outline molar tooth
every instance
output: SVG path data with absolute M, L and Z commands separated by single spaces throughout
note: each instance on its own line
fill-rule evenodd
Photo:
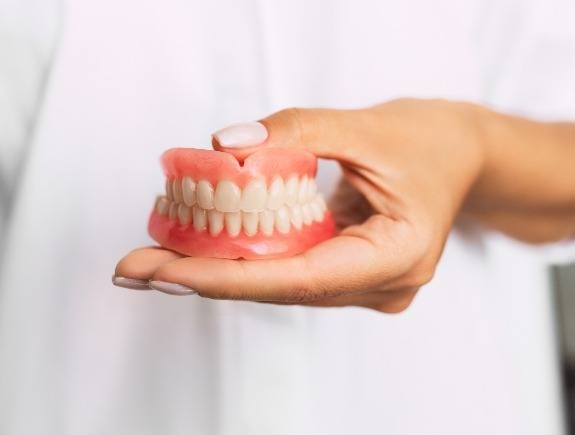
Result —
M 303 221 L 305 225 L 310 225 L 313 221 L 313 216 L 311 208 L 309 204 L 304 204 L 303 203 L 302 208 Z
M 306 202 L 310 202 L 313 201 L 317 193 L 317 185 L 314 178 L 310 178 L 308 184 L 308 189 L 306 197 Z
M 231 237 L 236 237 L 240 233 L 242 225 L 242 221 L 241 212 L 237 211 L 238 212 L 229 212 L 224 214 L 225 226 L 228 233 Z
M 257 211 L 262 210 L 265 208 L 267 197 L 266 186 L 264 180 L 258 179 L 249 182 L 244 188 L 241 197 L 241 209 L 245 211 Z
M 261 232 L 265 235 L 268 236 L 272 235 L 274 227 L 274 212 L 270 210 L 265 210 L 259 213 L 259 224 Z
M 166 196 L 169 201 L 173 200 L 172 183 L 172 181 L 168 178 L 166 178 L 165 185 Z
M 178 208 L 178 218 L 180 222 L 180 224 L 185 225 L 189 224 L 191 221 L 191 212 L 192 214 L 190 207 L 189 207 L 184 204 L 180 204 Z
M 239 208 L 241 196 L 241 189 L 234 183 L 227 180 L 223 180 L 218 183 L 214 197 L 214 205 L 217 210 L 223 212 L 237 212 Z
M 289 178 L 285 185 L 285 201 L 287 205 L 292 206 L 297 202 L 299 186 L 298 185 L 298 178 L 294 175 Z
M 275 212 L 275 227 L 280 233 L 285 234 L 289 232 L 290 228 L 290 223 L 288 211 L 287 207 L 283 206 Z
M 301 205 L 297 204 L 292 207 L 290 207 L 290 220 L 293 226 L 297 229 L 301 229 L 303 220 Z
M 322 210 L 321 205 L 317 199 L 313 199 L 315 200 L 310 203 L 310 205 L 313 218 L 316 222 L 320 222 L 323 221 L 324 213 Z
M 258 212 L 242 212 L 242 223 L 245 234 L 249 236 L 253 236 L 257 233 L 258 223 L 259 223 Z
M 169 219 L 173 219 L 172 220 L 177 218 L 178 206 L 179 205 L 175 202 L 171 202 L 169 207 L 169 211 L 168 213 Z
M 301 179 L 299 184 L 298 195 L 298 203 L 303 204 L 306 202 L 308 190 L 308 185 L 309 181 L 307 175 L 304 175 Z
M 188 206 L 193 206 L 196 202 L 196 182 L 187 176 L 182 179 L 182 195 L 184 203 Z
M 285 202 L 285 187 L 283 179 L 280 177 L 276 177 L 271 184 L 268 193 L 267 208 L 272 210 L 276 210 L 283 206 Z
M 172 188 L 173 196 L 173 200 L 179 203 L 183 202 L 182 193 L 182 184 L 181 179 L 174 179 L 173 182 Z
M 214 208 L 214 190 L 212 186 L 209 182 L 205 180 L 200 180 L 197 185 L 197 202 L 201 208 L 209 210 Z
M 208 219 L 208 228 L 211 236 L 216 236 L 223 230 L 224 224 L 224 213 L 214 209 L 207 211 Z
M 161 215 L 166 215 L 168 212 L 169 207 L 170 203 L 168 199 L 165 197 L 159 197 L 156 202 L 156 212 Z
M 193 215 L 193 223 L 194 229 L 198 231 L 202 231 L 206 229 L 207 223 L 207 218 L 206 211 L 200 207 L 194 206 L 192 211 Z

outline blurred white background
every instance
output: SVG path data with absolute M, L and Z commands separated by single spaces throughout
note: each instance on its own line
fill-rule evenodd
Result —
M 147 214 L 163 184 L 157 156 L 171 146 L 209 146 L 209 133 L 232 122 L 256 119 L 286 106 L 361 107 L 398 96 L 439 97 L 471 100 L 535 117 L 575 119 L 575 39 L 573 2 L 556 0 L 321 1 L 193 0 L 70 0 L 66 1 L 0 0 L 0 174 L 2 199 L 2 261 L 0 269 L 0 433 L 9 435 L 244 434 L 490 434 L 553 435 L 563 433 L 561 393 L 547 263 L 568 260 L 574 246 L 535 249 L 471 227 L 454 231 L 434 281 L 421 291 L 413 306 L 402 315 L 388 316 L 360 309 L 304 309 L 175 297 L 113 288 L 109 280 L 117 259 L 134 247 L 151 243 L 146 234 Z M 328 191 L 338 173 L 334 164 L 324 164 L 321 174 L 324 189 Z

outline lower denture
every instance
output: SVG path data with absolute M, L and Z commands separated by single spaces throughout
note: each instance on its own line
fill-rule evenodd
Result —
M 237 259 L 241 258 L 250 259 L 290 256 L 300 253 L 333 235 L 335 225 L 315 182 L 317 162 L 315 156 L 307 152 L 277 148 L 267 148 L 253 153 L 241 164 L 231 155 L 223 152 L 180 148 L 166 151 L 162 158 L 166 181 L 166 194 L 158 197 L 150 218 L 149 227 L 150 235 L 163 246 L 187 255 Z

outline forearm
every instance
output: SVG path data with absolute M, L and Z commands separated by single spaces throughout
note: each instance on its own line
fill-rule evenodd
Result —
M 498 113 L 485 109 L 477 109 L 477 125 L 484 151 L 483 169 L 468 198 L 465 209 L 495 227 L 525 240 L 539 242 L 565 238 L 575 235 L 575 123 L 543 123 Z

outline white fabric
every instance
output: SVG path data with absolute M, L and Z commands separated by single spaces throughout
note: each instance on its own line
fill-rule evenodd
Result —
M 361 309 L 307 309 L 175 297 L 113 288 L 109 280 L 116 260 L 134 246 L 151 243 L 145 232 L 147 214 L 163 184 L 157 157 L 170 146 L 207 146 L 210 132 L 233 122 L 256 119 L 285 106 L 361 107 L 398 96 L 435 96 L 473 100 L 540 116 L 575 117 L 572 6 L 569 1 L 424 0 L 386 1 L 128 0 L 69 0 L 66 23 L 42 117 L 13 213 L 0 279 L 0 434 L 20 435 L 347 434 L 413 435 L 418 434 L 559 434 L 563 432 L 552 314 L 545 270 L 537 254 L 504 238 L 473 231 L 453 233 L 433 283 L 422 289 L 412 308 L 402 315 L 388 316 Z M 336 173 L 334 164 L 323 166 L 322 183 L 328 189 Z

